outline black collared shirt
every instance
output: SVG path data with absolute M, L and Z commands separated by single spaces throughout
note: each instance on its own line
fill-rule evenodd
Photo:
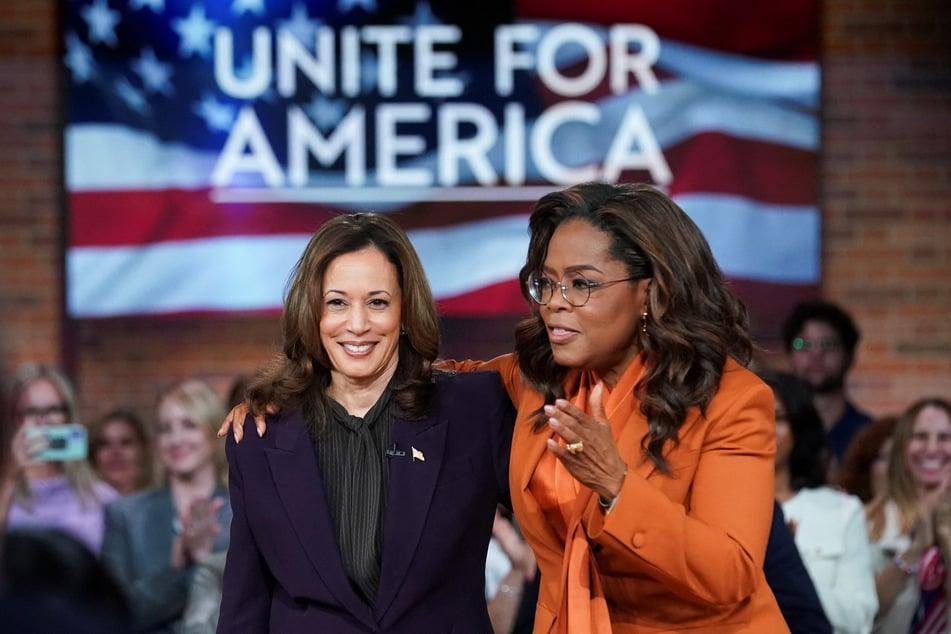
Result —
M 389 478 L 386 449 L 389 445 L 393 421 L 390 390 L 386 390 L 377 402 L 363 418 L 350 415 L 339 403 L 330 399 L 332 418 L 315 443 L 329 507 L 335 526 L 337 541 L 344 567 L 355 590 L 370 606 L 374 604 L 380 578 L 384 523 L 388 498 Z

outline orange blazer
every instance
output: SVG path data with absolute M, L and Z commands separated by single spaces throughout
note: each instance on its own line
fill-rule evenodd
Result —
M 533 475 L 546 451 L 547 430 L 532 432 L 532 415 L 543 403 L 543 398 L 522 378 L 514 355 L 507 354 L 488 362 L 448 362 L 456 370 L 492 369 L 498 371 L 518 411 L 510 461 L 510 484 L 513 506 L 520 527 L 536 555 L 542 577 L 534 629 L 534 633 L 611 631 L 615 633 L 704 632 L 789 632 L 763 574 L 763 564 L 773 509 L 775 437 L 773 391 L 751 372 L 731 359 L 726 362 L 719 389 L 703 417 L 697 408 L 690 410 L 679 434 L 680 444 L 664 448 L 672 476 L 661 474 L 643 454 L 640 443 L 648 428 L 637 398 L 629 398 L 608 414 L 614 428 L 620 428 L 617 444 L 629 470 L 614 509 L 606 516 L 593 492 L 583 487 L 579 496 L 575 537 L 562 535 L 551 526 L 531 489 Z M 572 370 L 565 382 L 567 399 L 575 401 L 594 385 L 590 373 Z

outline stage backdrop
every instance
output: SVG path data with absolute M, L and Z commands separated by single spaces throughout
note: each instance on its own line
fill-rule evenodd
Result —
M 330 215 L 354 209 L 393 213 L 420 252 L 443 316 L 491 318 L 526 313 L 516 279 L 527 245 L 527 213 L 539 195 L 582 180 L 648 181 L 668 191 L 702 228 L 722 269 L 751 309 L 756 330 L 770 336 L 793 300 L 816 292 L 820 274 L 820 226 L 816 179 L 819 89 L 817 4 L 802 0 L 738 3 L 721 0 L 591 0 L 461 1 L 315 0 L 71 0 L 62 2 L 67 99 L 64 133 L 67 216 L 67 308 L 71 318 L 278 311 L 289 274 L 312 231 Z

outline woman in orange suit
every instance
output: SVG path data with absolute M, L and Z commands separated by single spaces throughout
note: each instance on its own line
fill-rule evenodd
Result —
M 753 355 L 746 310 L 729 289 L 700 230 L 670 198 L 648 186 L 586 183 L 544 196 L 536 205 L 530 219 L 530 246 L 519 280 L 533 311 L 515 330 L 515 352 L 487 362 L 446 363 L 460 370 L 497 369 L 518 411 L 510 467 L 510 485 L 516 518 L 538 560 L 541 576 L 535 633 L 784 632 L 788 630 L 762 571 L 773 507 L 774 447 L 773 398 L 770 389 L 745 367 Z

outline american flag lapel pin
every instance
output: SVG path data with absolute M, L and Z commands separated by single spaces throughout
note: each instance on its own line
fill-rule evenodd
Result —
M 412 455 L 412 459 L 414 462 L 417 460 L 424 462 L 425 460 L 423 452 L 419 450 L 414 447 L 411 447 Z

